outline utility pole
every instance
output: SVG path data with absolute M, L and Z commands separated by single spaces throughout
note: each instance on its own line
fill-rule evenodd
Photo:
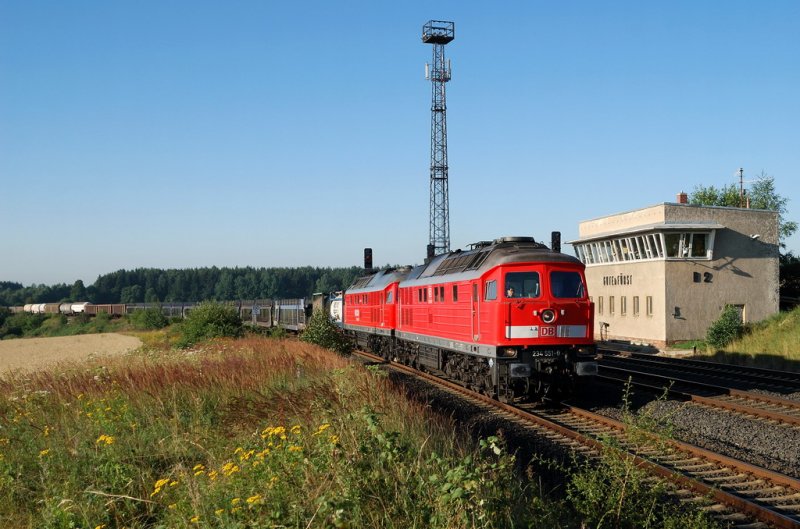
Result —
M 422 27 L 422 42 L 433 45 L 433 59 L 431 64 L 426 64 L 426 78 L 432 81 L 431 134 L 430 190 L 430 212 L 429 243 L 427 249 L 427 258 L 450 251 L 449 224 L 449 203 L 446 112 L 445 84 L 451 79 L 451 69 L 449 61 L 445 62 L 445 45 L 454 39 L 454 22 L 431 20 Z
M 738 172 L 740 184 L 740 201 L 739 206 L 740 208 L 744 207 L 745 203 L 744 196 L 744 187 L 743 172 L 743 168 L 740 168 Z

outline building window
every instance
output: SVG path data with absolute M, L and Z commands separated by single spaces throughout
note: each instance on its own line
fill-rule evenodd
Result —
M 638 318 L 639 314 L 639 296 L 633 296 L 633 316 Z
M 653 300 L 652 296 L 647 296 L 646 299 L 646 312 L 647 316 L 652 317 L 653 315 Z
M 576 256 L 586 264 L 596 264 L 658 259 L 711 259 L 714 234 L 714 230 L 708 232 L 681 232 L 673 231 L 607 239 L 577 244 L 574 245 Z
M 609 315 L 613 315 L 614 313 L 614 296 L 609 296 Z
M 599 296 L 598 299 L 597 308 L 598 314 L 603 314 L 603 296 Z
M 620 299 L 620 314 L 621 316 L 625 316 L 627 312 L 627 300 L 626 296 L 621 296 Z

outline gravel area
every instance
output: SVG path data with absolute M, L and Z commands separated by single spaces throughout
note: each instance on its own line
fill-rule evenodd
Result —
M 46 338 L 30 338 L 6 340 L 0 341 L 0 375 L 14 371 L 32 371 L 49 367 L 65 362 L 78 362 L 98 356 L 122 354 L 136 349 L 142 345 L 141 340 L 135 337 L 112 333 L 105 333 Z
M 800 479 L 800 428 L 769 423 L 761 420 L 748 419 L 744 416 L 690 403 L 658 399 L 643 392 L 635 392 L 630 409 L 640 413 L 647 413 L 656 418 L 665 418 L 673 427 L 673 438 Z M 619 388 L 598 382 L 594 394 L 601 397 L 602 401 L 592 401 L 586 397 L 576 400 L 575 404 L 619 420 L 622 407 Z

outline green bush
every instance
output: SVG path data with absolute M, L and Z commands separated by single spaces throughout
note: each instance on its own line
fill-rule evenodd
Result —
M 744 328 L 739 311 L 734 306 L 726 305 L 721 315 L 709 328 L 707 332 L 706 341 L 709 345 L 719 348 L 722 348 L 734 340 L 740 338 L 744 332 Z
M 151 330 L 160 329 L 166 327 L 169 323 L 167 319 L 159 308 L 148 308 L 144 310 L 135 311 L 129 318 L 130 321 L 134 328 L 138 330 Z
M 188 314 L 181 327 L 181 337 L 178 343 L 178 347 L 187 347 L 205 340 L 222 337 L 239 337 L 243 335 L 243 325 L 239 313 L 232 307 L 212 302 L 204 302 L 193 308 Z
M 341 354 L 350 354 L 353 349 L 353 345 L 329 319 L 323 310 L 315 310 L 308 322 L 307 326 L 300 338 L 303 341 L 321 346 L 335 351 Z
M 11 336 L 20 337 L 33 335 L 47 318 L 44 314 L 17 313 L 7 317 L 0 330 L 0 339 Z

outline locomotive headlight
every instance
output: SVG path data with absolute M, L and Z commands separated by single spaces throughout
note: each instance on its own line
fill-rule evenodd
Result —
M 543 322 L 549 324 L 555 321 L 556 316 L 554 311 L 551 309 L 546 309 L 541 312 L 541 318 Z

